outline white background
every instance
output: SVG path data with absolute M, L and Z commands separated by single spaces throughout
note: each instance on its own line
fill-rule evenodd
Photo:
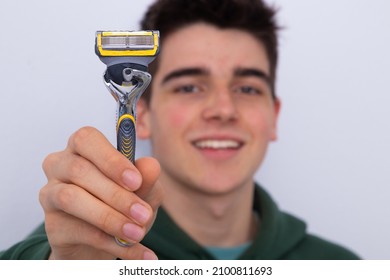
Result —
M 311 232 L 349 247 L 365 259 L 390 259 L 390 200 L 389 179 L 390 155 L 389 109 L 390 101 L 389 83 L 390 65 L 390 2 L 385 0 L 293 0 L 268 0 L 280 7 L 279 18 L 285 29 L 281 32 L 279 73 L 277 89 L 283 103 L 279 127 L 279 140 L 271 146 L 265 164 L 255 177 L 274 197 L 281 208 L 306 220 Z M 104 86 L 101 77 L 105 67 L 94 54 L 94 38 L 96 29 L 138 29 L 139 19 L 151 1 L 110 0 L 82 1 L 78 0 L 54 1 L 2 0 L 0 4 L 0 172 L 0 251 L 23 239 L 44 218 L 38 200 L 38 192 L 46 181 L 40 165 L 47 154 L 64 148 L 70 134 L 82 126 L 89 125 L 97 127 L 114 143 L 115 125 L 115 102 Z M 147 153 L 147 142 L 138 146 L 140 155 Z

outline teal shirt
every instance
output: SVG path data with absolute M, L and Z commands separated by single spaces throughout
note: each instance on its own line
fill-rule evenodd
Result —
M 228 248 L 220 247 L 207 247 L 205 248 L 215 259 L 220 260 L 233 260 L 238 258 L 246 249 L 250 247 L 251 243 L 252 242 L 249 242 L 242 245 L 233 247 L 226 247 Z

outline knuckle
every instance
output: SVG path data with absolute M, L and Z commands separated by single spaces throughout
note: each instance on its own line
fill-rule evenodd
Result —
M 112 193 L 109 199 L 110 199 L 110 204 L 113 205 L 119 206 L 123 204 L 123 202 L 126 198 L 126 195 L 124 194 L 124 190 L 120 189 L 121 190 L 113 191 Z
M 97 227 L 106 232 L 107 232 L 112 229 L 112 225 L 115 220 L 115 215 L 110 211 L 105 211 L 101 213 L 97 220 Z
M 52 153 L 48 155 L 44 158 L 44 159 L 42 163 L 42 168 L 47 176 L 50 171 L 52 166 L 56 164 L 59 160 L 59 153 Z
M 86 126 L 79 129 L 75 132 L 73 133 L 69 139 L 68 145 L 71 147 L 73 147 L 74 150 L 78 150 L 83 147 L 85 143 L 88 143 L 88 138 L 89 140 L 91 136 L 96 133 L 97 130 L 95 128 L 87 126 Z
M 114 170 L 112 169 L 118 170 L 124 163 L 128 164 L 128 160 L 124 158 L 124 156 L 115 150 L 113 151 L 115 152 L 108 154 L 105 155 L 104 167 L 103 165 L 104 170 Z
M 66 209 L 70 209 L 69 208 L 73 201 L 74 202 L 77 195 L 77 191 L 73 187 L 68 185 L 64 185 L 58 190 L 54 200 L 57 207 L 58 208 L 64 210 L 66 213 Z
M 39 192 L 39 196 L 38 196 L 40 204 L 41 204 L 44 209 L 47 201 L 48 193 L 47 195 L 48 191 L 47 190 L 48 186 L 46 185 L 40 189 Z
M 90 163 L 82 158 L 78 156 L 76 156 L 71 159 L 69 164 L 67 168 L 67 171 L 68 179 L 73 182 L 77 182 L 80 178 L 84 178 L 86 176 L 90 169 Z

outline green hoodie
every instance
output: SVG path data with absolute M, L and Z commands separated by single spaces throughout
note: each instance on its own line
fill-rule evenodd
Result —
M 254 209 L 260 215 L 261 223 L 257 235 L 248 249 L 242 253 L 239 259 L 265 259 L 267 260 L 278 259 L 312 260 L 310 259 L 323 260 L 359 259 L 357 255 L 346 249 L 340 246 L 311 235 L 306 232 L 306 226 L 304 222 L 288 214 L 281 212 L 268 194 L 261 188 L 256 185 L 254 199 Z M 174 260 L 183 259 L 201 259 L 205 260 L 214 258 L 209 252 L 198 244 L 176 225 L 164 210 L 160 208 L 155 222 L 152 228 L 142 242 L 146 246 L 153 250 L 160 259 L 170 259 Z M 12 247 L 6 251 L 0 253 L 0 259 L 47 259 L 50 253 L 50 248 L 44 228 L 43 224 L 28 237 L 28 238 Z

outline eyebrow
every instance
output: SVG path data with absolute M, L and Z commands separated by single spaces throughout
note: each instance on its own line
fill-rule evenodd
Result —
M 265 72 L 262 70 L 255 68 L 237 68 L 234 72 L 234 76 L 239 77 L 249 77 L 254 76 L 252 77 L 257 77 L 263 80 L 269 85 L 271 85 L 271 79 L 269 75 Z
M 161 84 L 163 84 L 175 78 L 179 78 L 185 76 L 195 76 L 208 75 L 209 73 L 209 71 L 203 68 L 193 67 L 195 68 L 184 68 L 176 70 L 173 71 L 166 75 L 162 81 Z
M 209 75 L 210 73 L 207 69 L 199 67 L 194 67 L 192 68 L 184 68 L 176 70 L 173 71 L 167 74 L 162 81 L 161 84 L 167 83 L 169 81 L 173 79 L 178 78 L 185 76 L 200 76 Z M 257 77 L 263 80 L 268 84 L 271 85 L 271 79 L 269 75 L 263 71 L 259 69 L 255 68 L 238 68 L 234 70 L 234 76 L 237 77 Z

